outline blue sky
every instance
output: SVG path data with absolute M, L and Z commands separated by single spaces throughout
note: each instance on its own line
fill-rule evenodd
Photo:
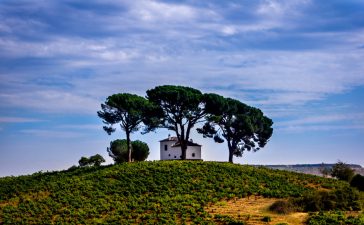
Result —
M 248 152 L 241 158 L 234 158 L 236 163 L 263 164 L 282 164 L 334 162 L 338 160 L 364 165 L 364 35 L 364 2 L 360 0 L 344 0 L 318 1 L 311 0 L 201 1 L 93 0 L 87 1 L 1 0 L 0 8 L 0 176 L 25 174 L 41 171 L 66 169 L 78 162 L 81 156 L 89 156 L 97 153 L 102 154 L 110 164 L 112 159 L 107 156 L 106 148 L 112 140 L 126 136 L 119 130 L 109 137 L 102 129 L 102 123 L 96 113 L 107 96 L 121 92 L 129 92 L 145 96 L 145 91 L 158 85 L 171 84 L 190 86 L 205 92 L 212 92 L 238 99 L 250 105 L 261 108 L 265 114 L 274 120 L 274 134 L 265 148 L 255 153 Z M 228 160 L 226 144 L 218 144 L 195 133 L 192 138 L 203 146 L 203 159 L 208 160 Z M 142 136 L 138 131 L 131 138 L 146 141 L 151 148 L 150 161 L 159 159 L 159 140 L 165 138 L 171 132 L 161 130 Z

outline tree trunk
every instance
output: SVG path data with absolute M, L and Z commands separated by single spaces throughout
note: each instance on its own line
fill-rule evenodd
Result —
M 231 149 L 229 149 L 229 162 L 232 163 L 233 163 L 233 150 Z
M 132 161 L 131 156 L 132 147 L 130 139 L 130 133 L 128 132 L 126 132 L 127 143 L 128 149 L 128 162 L 131 162 Z
M 180 159 L 185 160 L 186 160 L 187 152 L 187 143 L 183 140 L 181 140 L 181 152 L 182 158 Z
M 234 150 L 231 143 L 230 144 L 230 140 L 228 140 L 228 144 L 229 154 L 229 162 L 232 163 L 233 163 L 233 156 Z

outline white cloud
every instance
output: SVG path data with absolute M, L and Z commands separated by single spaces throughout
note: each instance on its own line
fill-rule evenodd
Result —
M 100 103 L 95 99 L 85 96 L 78 95 L 75 93 L 70 93 L 65 91 L 47 90 L 41 91 L 35 91 L 30 94 L 28 93 L 18 93 L 0 94 L 0 98 L 3 103 L 13 107 L 19 107 L 31 109 L 39 110 L 43 112 L 64 113 L 95 114 L 96 112 L 95 110 L 99 108 Z
M 276 131 L 281 132 L 279 131 L 288 132 L 298 132 L 317 131 L 326 131 L 345 130 L 364 130 L 364 125 L 312 125 L 304 126 L 296 125 L 298 126 L 294 126 L 280 127 L 276 128 Z
M 133 1 L 131 4 L 131 14 L 135 16 L 135 18 L 139 18 L 144 21 L 150 22 L 165 21 L 184 21 L 194 19 L 196 15 L 194 8 L 186 5 L 173 4 L 169 4 L 155 1 L 140 0 L 138 1 Z
M 21 133 L 33 136 L 41 137 L 46 138 L 58 138 L 56 139 L 63 138 L 69 139 L 67 138 L 78 138 L 87 136 L 87 134 L 79 132 L 67 131 L 59 131 L 51 130 L 33 129 L 27 129 L 19 131 L 21 132 Z
M 0 117 L 0 123 L 23 123 L 38 122 L 45 121 L 43 120 L 32 118 L 16 117 L 15 117 Z

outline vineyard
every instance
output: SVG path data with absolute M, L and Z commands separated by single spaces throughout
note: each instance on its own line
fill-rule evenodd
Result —
M 0 178 L 0 224 L 250 224 L 228 216 L 210 214 L 206 208 L 223 200 L 241 199 L 254 196 L 283 199 L 300 197 L 321 190 L 330 191 L 345 189 L 349 190 L 348 184 L 331 179 L 285 171 L 279 171 L 261 167 L 245 166 L 228 163 L 190 161 L 160 161 L 150 162 L 126 163 L 112 166 L 76 168 L 66 171 L 43 173 L 37 173 L 28 176 L 10 177 Z M 360 213 L 360 203 L 358 199 L 351 199 L 353 203 L 347 204 L 347 210 L 356 210 L 356 216 L 351 220 L 359 222 L 352 224 L 363 224 L 364 218 Z M 324 224 L 315 222 L 324 220 L 330 214 L 312 214 L 310 218 L 310 224 Z M 346 220 L 345 215 L 339 214 L 339 219 Z M 266 225 L 270 222 L 261 222 Z

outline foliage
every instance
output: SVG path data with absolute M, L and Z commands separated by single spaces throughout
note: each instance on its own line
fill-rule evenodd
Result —
M 280 214 L 288 214 L 295 211 L 297 209 L 291 201 L 282 200 L 278 200 L 272 204 L 269 208 L 270 211 Z
M 350 183 L 351 186 L 356 188 L 360 191 L 364 191 L 364 176 L 360 175 L 361 174 L 356 174 L 352 179 Z
M 133 148 L 132 155 L 133 161 L 145 161 L 149 155 L 149 148 L 147 144 L 148 143 L 143 142 L 139 140 L 137 140 L 132 142 L 132 150 Z
M 118 139 L 111 142 L 110 143 L 110 147 L 107 148 L 110 157 L 112 157 L 116 164 L 117 163 L 128 162 L 128 155 L 127 140 L 123 139 Z M 148 157 L 149 153 L 149 149 L 148 145 L 144 142 L 137 140 L 131 142 L 132 148 L 131 157 L 133 162 L 134 161 L 143 161 Z
M 86 157 L 81 157 L 81 159 L 79 161 L 79 165 L 80 167 L 91 166 L 100 166 L 105 160 L 101 155 L 97 154 L 88 158 Z M 76 169 L 71 167 L 70 169 L 75 170 L 73 169 Z
M 255 195 L 280 198 L 299 197 L 305 193 L 314 191 L 313 187 L 321 188 L 328 187 L 334 190 L 349 186 L 345 182 L 309 175 L 226 163 L 191 161 L 157 161 L 155 162 L 146 162 L 126 163 L 109 166 L 93 167 L 82 167 L 68 171 L 41 173 L 25 176 L 0 178 L 0 224 L 185 224 L 220 224 L 214 217 L 205 211 L 206 206 L 219 201 Z
M 357 190 L 356 190 L 347 186 L 336 189 L 332 191 L 323 191 L 307 192 L 301 197 L 293 200 L 293 202 L 296 206 L 301 208 L 301 210 L 311 212 L 316 211 L 339 210 L 360 210 L 361 206 L 360 205 L 360 196 Z
M 229 151 L 229 162 L 233 162 L 233 156 L 241 157 L 244 151 L 256 151 L 265 146 L 272 134 L 273 130 L 272 126 L 273 124 L 272 120 L 263 115 L 262 111 L 256 108 L 247 105 L 237 100 L 229 98 L 225 98 L 216 94 L 205 94 L 204 96 L 206 116 L 206 122 L 203 127 L 196 130 L 206 137 L 214 138 L 215 142 L 222 143 L 226 139 Z
M 97 154 L 92 156 L 89 159 L 89 163 L 94 166 L 100 166 L 104 161 L 105 163 L 105 160 L 101 155 Z
M 186 153 L 187 145 L 190 135 L 191 130 L 200 120 L 205 115 L 203 105 L 203 94 L 198 90 L 188 87 L 168 85 L 163 86 L 158 86 L 147 91 L 147 98 L 155 107 L 151 114 L 146 118 L 144 122 L 147 126 L 147 131 L 155 130 L 157 128 L 166 128 L 175 132 L 181 147 L 182 159 L 186 159 Z
M 339 178 L 337 179 L 345 181 L 350 182 L 354 175 L 354 170 L 349 167 L 350 166 L 346 164 L 340 161 L 334 165 L 331 172 L 331 176 L 334 177 Z
M 84 157 L 80 157 L 82 158 L 77 162 L 79 162 L 79 166 L 82 167 L 90 165 L 89 164 L 89 159 L 88 158 L 83 156 Z
M 264 222 L 271 222 L 271 217 L 269 216 L 264 216 L 261 220 Z
M 360 215 L 356 217 L 350 216 L 346 217 L 344 213 L 340 211 L 335 211 L 337 212 L 322 212 L 311 214 L 307 222 L 308 225 L 342 225 L 346 224 L 357 225 L 363 225 L 364 223 L 364 214 Z
M 216 214 L 214 217 L 215 222 L 219 223 L 219 224 L 221 223 L 227 225 L 244 225 L 247 224 L 243 221 L 240 221 L 235 219 L 232 217 L 226 215 L 222 215 Z
M 115 94 L 108 97 L 104 104 L 101 105 L 102 110 L 97 112 L 99 116 L 107 126 L 102 127 L 109 135 L 115 131 L 114 124 L 120 124 L 121 128 L 125 131 L 128 149 L 128 162 L 132 161 L 131 160 L 131 151 L 130 134 L 139 129 L 139 126 L 143 120 L 146 109 L 149 105 L 146 99 L 137 95 L 130 94 L 126 93 L 118 93 L 120 94 Z

